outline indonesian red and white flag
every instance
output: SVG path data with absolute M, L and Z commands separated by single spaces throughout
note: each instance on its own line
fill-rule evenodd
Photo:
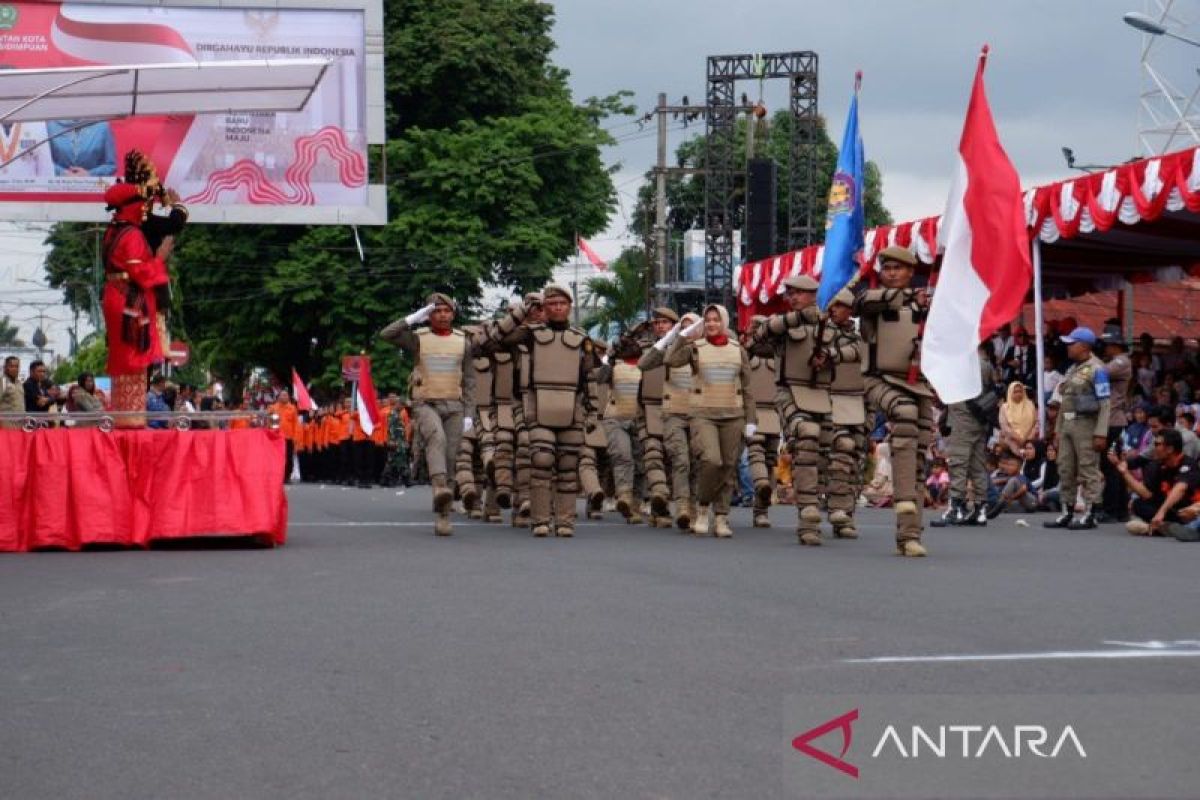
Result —
M 1030 243 L 1018 174 L 1001 146 L 987 101 L 983 77 L 988 50 L 985 45 L 978 64 L 959 147 L 959 157 L 939 235 L 944 251 L 940 277 L 925 327 L 920 368 L 945 404 L 973 399 L 982 392 L 981 373 L 977 345 L 1018 315 L 1032 281 Z
M 311 411 L 314 407 L 311 397 L 304 383 L 294 367 L 292 371 L 293 391 L 293 395 L 299 411 Z
M 593 266 L 598 270 L 603 271 L 607 270 L 607 264 L 591 247 L 582 237 L 577 237 L 577 244 L 579 249 Z
M 358 410 L 359 422 L 364 433 L 369 437 L 381 421 L 381 413 L 378 406 L 376 393 L 371 376 L 370 367 L 370 359 L 363 355 L 359 361 L 359 375 L 356 392 L 356 406 Z

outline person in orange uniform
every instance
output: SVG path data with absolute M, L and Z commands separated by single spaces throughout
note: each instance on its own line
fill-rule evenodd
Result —
M 279 416 L 279 430 L 284 437 L 286 445 L 285 468 L 283 479 L 284 484 L 290 483 L 296 450 L 296 442 L 299 431 L 299 414 L 296 405 L 292 402 L 288 391 L 284 389 L 279 392 L 275 401 L 268 409 L 269 413 Z

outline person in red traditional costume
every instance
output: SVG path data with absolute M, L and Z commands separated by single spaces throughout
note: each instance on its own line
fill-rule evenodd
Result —
M 103 244 L 106 281 L 103 297 L 103 310 L 107 332 L 108 348 L 107 372 L 112 377 L 113 387 L 112 408 L 117 411 L 140 411 L 145 409 L 147 386 L 147 367 L 162 361 L 162 344 L 156 318 L 157 311 L 154 289 L 167 273 L 163 260 L 154 254 L 142 230 L 148 211 L 148 200 L 141 185 L 118 181 L 105 192 L 104 199 L 113 216 L 104 235 Z M 123 418 L 117 423 L 124 427 L 143 426 L 145 419 Z

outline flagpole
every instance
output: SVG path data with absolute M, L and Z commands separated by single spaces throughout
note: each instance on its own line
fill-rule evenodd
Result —
M 1038 408 L 1039 430 L 1044 440 L 1046 433 L 1046 409 L 1047 401 L 1045 397 L 1044 372 L 1045 345 L 1043 327 L 1042 270 L 1040 240 L 1038 233 L 1034 231 L 1031 248 L 1033 276 L 1034 312 L 1036 355 L 1037 360 L 1036 371 L 1036 387 L 1038 394 Z
M 574 320 L 575 325 L 578 326 L 579 322 L 579 290 L 580 246 L 580 239 L 577 230 L 574 234 L 575 238 L 574 279 L 572 285 Z

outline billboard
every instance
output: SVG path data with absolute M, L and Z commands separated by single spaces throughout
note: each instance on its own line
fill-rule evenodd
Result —
M 0 68 L 68 67 L 325 57 L 331 64 L 302 112 L 141 116 L 91 122 L 67 119 L 0 124 L 0 163 L 23 151 L 27 153 L 0 170 L 0 219 L 43 220 L 103 220 L 103 192 L 123 170 L 123 155 L 134 147 L 152 159 L 165 185 L 177 191 L 196 222 L 383 224 L 386 220 L 385 189 L 368 181 L 367 144 L 383 142 L 382 0 L 334 0 L 281 9 L 275 0 L 245 0 L 235 5 L 201 5 L 202 1 L 130 0 L 112 3 L 45 1 L 0 3 Z

